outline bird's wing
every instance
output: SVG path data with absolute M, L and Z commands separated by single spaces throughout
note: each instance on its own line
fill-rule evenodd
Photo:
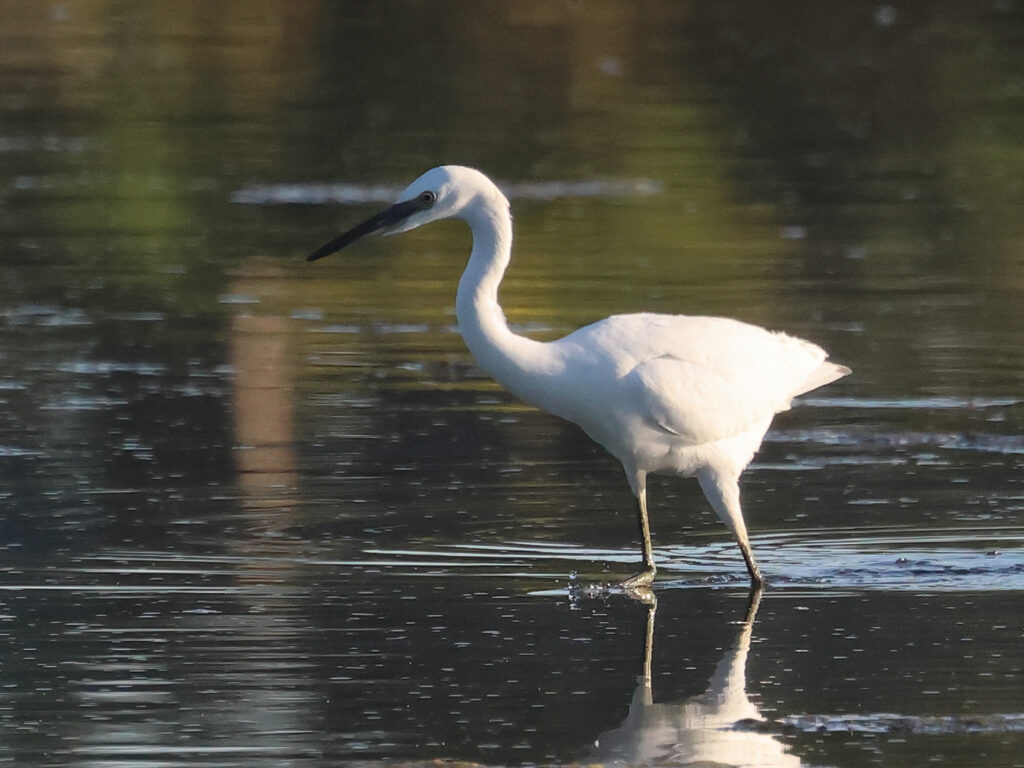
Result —
M 740 434 L 777 411 L 777 398 L 766 397 L 765 391 L 758 388 L 754 379 L 737 379 L 712 367 L 689 361 L 666 356 L 642 362 L 629 373 L 627 382 L 636 388 L 637 400 L 641 413 L 649 425 L 676 436 L 685 444 L 700 445 Z
M 697 445 L 717 441 L 743 433 L 789 407 L 790 400 L 803 389 L 802 385 L 825 358 L 823 350 L 808 342 L 743 324 L 713 324 L 699 341 L 677 345 L 676 349 L 639 361 L 625 377 L 625 383 L 634 389 L 634 397 L 642 415 L 652 426 L 675 435 L 686 444 Z

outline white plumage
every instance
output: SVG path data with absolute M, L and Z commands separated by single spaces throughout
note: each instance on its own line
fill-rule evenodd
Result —
M 407 188 L 395 205 L 319 248 L 308 259 L 318 259 L 376 231 L 392 234 L 451 216 L 466 221 L 473 234 L 473 249 L 458 288 L 456 310 L 460 332 L 479 365 L 513 394 L 553 414 L 577 424 L 621 462 L 637 501 L 644 569 L 623 583 L 629 588 L 649 585 L 655 574 L 646 505 L 646 478 L 649 472 L 696 476 L 712 507 L 737 539 L 753 584 L 761 584 L 761 574 L 751 552 L 739 500 L 738 478 L 759 446 L 775 414 L 788 409 L 793 398 L 851 373 L 848 368 L 827 361 L 826 351 L 809 342 L 727 318 L 652 314 L 616 315 L 580 329 L 554 342 L 540 342 L 512 333 L 498 303 L 498 288 L 511 256 L 512 228 L 509 203 L 497 187 L 479 171 L 459 166 L 444 166 L 428 171 Z

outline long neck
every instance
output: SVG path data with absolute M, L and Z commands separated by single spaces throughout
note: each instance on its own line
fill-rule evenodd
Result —
M 537 389 L 543 390 L 544 373 L 550 373 L 554 364 L 546 344 L 517 335 L 510 330 L 498 300 L 498 288 L 510 260 L 512 237 L 512 224 L 507 202 L 500 196 L 497 200 L 482 198 L 467 206 L 461 216 L 470 226 L 473 239 L 473 248 L 468 264 L 460 280 L 456 302 L 456 313 L 460 332 L 478 364 L 501 384 L 518 396 L 537 402 Z

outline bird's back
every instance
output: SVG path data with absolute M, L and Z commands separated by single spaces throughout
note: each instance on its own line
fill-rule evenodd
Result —
M 827 361 L 825 351 L 810 342 L 728 318 L 699 316 L 632 314 L 613 316 L 581 329 L 554 343 L 564 357 L 575 362 L 576 374 L 590 376 L 589 384 L 598 396 L 579 405 L 594 410 L 571 420 L 603 419 L 600 411 L 614 411 L 624 416 L 629 413 L 684 444 L 697 445 L 729 438 L 789 407 L 792 398 L 846 375 L 850 370 Z M 602 388 L 605 401 L 599 402 Z

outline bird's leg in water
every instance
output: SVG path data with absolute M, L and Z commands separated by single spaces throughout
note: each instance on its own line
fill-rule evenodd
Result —
M 744 540 L 740 540 L 739 545 L 746 564 L 747 569 L 750 576 L 752 590 L 760 590 L 764 583 L 760 570 L 755 560 L 751 549 L 748 543 Z
M 654 563 L 646 502 L 646 491 L 642 487 L 637 496 L 637 510 L 643 550 L 643 562 L 644 570 L 636 574 L 623 582 L 622 586 L 627 589 L 648 586 L 653 582 L 656 572 L 656 567 Z

